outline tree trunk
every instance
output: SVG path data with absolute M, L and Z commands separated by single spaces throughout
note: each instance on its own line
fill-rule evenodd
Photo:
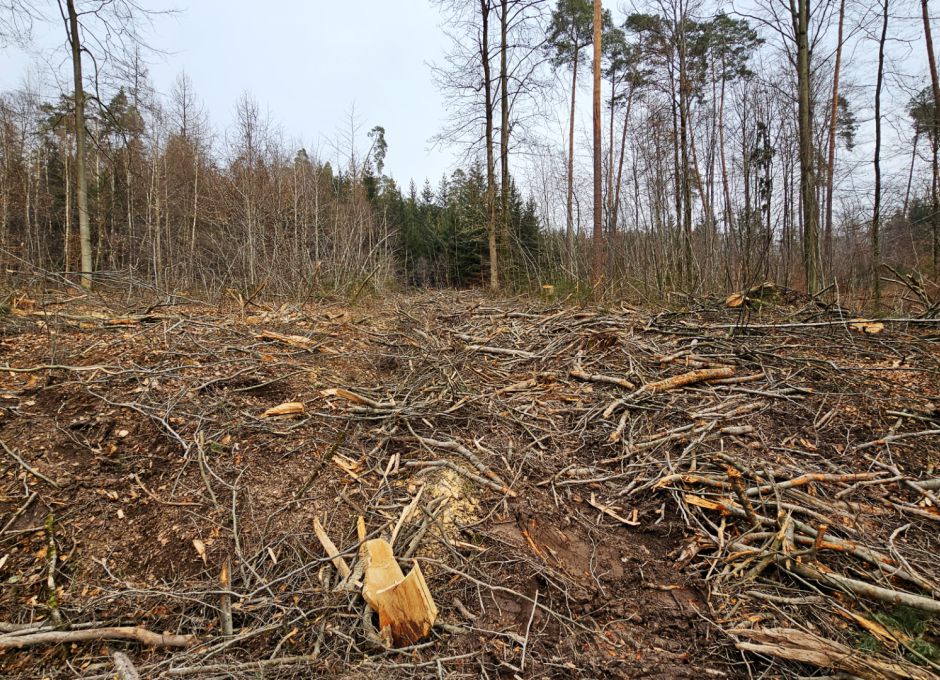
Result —
M 71 242 L 72 238 L 71 189 L 72 185 L 71 178 L 71 169 L 70 165 L 71 147 L 67 131 L 63 134 L 64 167 L 65 179 L 64 183 L 65 195 L 65 231 L 64 256 L 65 272 L 71 271 Z
M 938 187 L 940 168 L 938 168 L 938 132 L 940 132 L 940 82 L 934 53 L 927 0 L 921 0 L 922 14 L 927 54 L 931 78 L 931 83 L 934 99 L 934 130 L 931 138 L 933 147 L 932 164 L 932 271 L 936 277 L 940 273 L 940 201 L 938 201 Z
M 606 220 L 608 235 L 610 241 L 614 237 L 612 216 L 613 212 L 614 166 L 614 157 L 615 153 L 614 144 L 615 110 L 616 80 L 612 73 L 611 79 L 610 108 L 608 142 L 606 184 Z
M 509 162 L 509 107 L 507 58 L 508 46 L 507 38 L 508 24 L 508 0 L 502 0 L 502 8 L 500 20 L 501 35 L 500 58 L 501 119 L 500 142 L 501 180 L 501 208 L 500 237 L 502 252 L 507 255 L 510 249 L 509 226 L 509 201 L 510 185 Z
M 809 37 L 808 33 L 809 27 L 810 0 L 791 0 L 791 9 L 797 45 L 797 69 L 800 161 L 800 183 L 803 217 L 803 258 L 807 293 L 814 296 L 819 289 L 818 219 L 812 126 Z
M 602 145 L 601 132 L 602 128 L 601 91 L 601 56 L 602 46 L 601 23 L 601 0 L 594 0 L 593 80 L 593 164 L 594 176 L 593 219 L 592 277 L 595 296 L 602 293 L 604 269 L 603 209 L 602 194 Z
M 566 227 L 567 263 L 571 274 L 575 273 L 573 202 L 574 141 L 575 135 L 575 121 L 577 76 L 579 57 L 579 48 L 575 43 L 572 73 L 571 102 L 570 114 L 569 137 L 568 170 L 567 174 Z
M 834 167 L 836 151 L 838 112 L 839 88 L 845 8 L 845 0 L 840 0 L 837 44 L 835 58 L 829 133 L 827 167 L 826 207 L 824 241 L 824 250 L 830 269 L 833 258 L 833 207 Z
M 681 181 L 683 208 L 682 216 L 683 262 L 686 291 L 691 292 L 695 284 L 693 272 L 692 213 L 690 156 L 689 149 L 689 115 L 686 38 L 685 11 L 683 6 L 676 28 L 678 33 L 679 77 L 679 115 L 680 121 Z
M 724 199 L 725 225 L 726 233 L 732 229 L 733 225 L 733 207 L 730 190 L 730 184 L 725 153 L 724 114 L 726 83 L 724 76 L 722 76 L 718 114 L 718 127 L 719 147 L 718 151 L 722 178 L 722 183 Z
M 73 66 L 76 148 L 76 164 L 77 198 L 79 218 L 79 232 L 82 270 L 81 277 L 82 286 L 90 289 L 92 285 L 92 252 L 88 205 L 87 181 L 85 163 L 85 117 L 84 113 L 85 101 L 83 86 L 81 55 L 82 50 L 79 31 L 78 17 L 73 0 L 66 0 L 69 37 Z
M 493 124 L 492 83 L 489 52 L 489 24 L 490 0 L 480 0 L 482 27 L 481 59 L 484 77 L 486 157 L 487 187 L 486 192 L 488 245 L 490 263 L 489 270 L 490 277 L 489 284 L 491 289 L 496 291 L 499 287 L 498 264 L 497 229 L 495 210 L 495 164 L 494 157 Z
M 621 143 L 616 178 L 616 183 L 614 191 L 613 206 L 611 219 L 612 223 L 612 232 L 616 234 L 618 223 L 619 210 L 625 150 L 628 126 L 631 113 L 633 94 L 632 88 L 628 96 L 621 138 Z
M 884 76 L 884 60 L 885 44 L 889 18 L 888 9 L 888 0 L 883 0 L 883 20 L 879 48 L 878 66 L 875 95 L 875 135 L 874 164 L 875 178 L 873 216 L 871 236 L 872 242 L 872 278 L 874 301 L 876 311 L 880 309 L 881 299 L 880 265 L 881 255 L 880 232 L 881 187 L 882 182 L 880 157 L 882 136 L 881 115 L 881 95 Z
M 909 220 L 909 204 L 914 170 L 917 154 L 917 150 L 919 139 L 919 131 L 915 129 L 912 145 L 911 159 L 902 208 L 902 215 L 905 220 Z

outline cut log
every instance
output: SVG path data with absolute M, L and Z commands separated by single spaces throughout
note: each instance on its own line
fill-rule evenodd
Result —
M 297 335 L 286 335 L 267 330 L 256 336 L 256 339 L 277 341 L 291 346 L 306 349 L 310 348 L 316 343 L 309 338 Z

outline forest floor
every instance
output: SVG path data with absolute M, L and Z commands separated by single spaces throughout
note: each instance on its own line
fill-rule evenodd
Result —
M 731 310 L 721 301 L 668 312 L 526 300 L 494 300 L 474 291 L 419 293 L 347 305 L 327 302 L 219 308 L 182 299 L 129 303 L 124 297 L 63 291 L 17 296 L 0 317 L 0 672 L 5 678 L 113 678 L 124 654 L 143 678 L 434 677 L 732 678 L 764 675 L 931 679 L 940 665 L 940 327 L 919 321 L 847 322 L 844 313 L 786 292 L 773 303 Z M 349 564 L 357 565 L 359 516 L 369 538 L 389 536 L 406 572 L 417 559 L 440 614 L 430 636 L 407 649 L 389 649 L 375 632 L 354 577 L 341 581 L 312 527 L 317 518 Z M 137 627 L 161 634 L 154 644 L 111 639 L 103 627 Z M 266 415 L 267 410 L 287 402 L 292 415 Z M 230 605 L 233 634 L 220 630 Z

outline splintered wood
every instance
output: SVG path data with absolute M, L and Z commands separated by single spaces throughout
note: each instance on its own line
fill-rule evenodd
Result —
M 273 407 L 269 408 L 262 414 L 261 418 L 295 415 L 303 414 L 305 411 L 305 407 L 303 403 L 299 402 L 286 402 Z
M 438 611 L 417 560 L 413 560 L 411 570 L 406 576 L 401 569 L 393 553 L 392 545 L 384 539 L 373 539 L 363 542 L 360 548 L 356 573 L 363 574 L 362 596 L 365 601 L 379 617 L 379 634 L 384 644 L 390 647 L 402 647 L 414 644 L 428 635 L 437 619 Z M 328 556 L 344 579 L 349 579 L 353 573 L 317 519 L 313 521 L 315 532 Z M 361 517 L 357 523 L 357 532 L 361 541 L 365 534 L 365 527 Z
M 763 285 L 726 297 L 678 302 L 668 310 L 636 310 L 612 301 L 604 308 L 558 301 L 501 300 L 470 290 L 391 295 L 333 313 L 324 303 L 261 305 L 247 322 L 214 306 L 161 304 L 160 324 L 120 310 L 83 295 L 80 305 L 35 303 L 42 314 L 7 315 L 0 339 L 0 572 L 0 660 L 22 677 L 43 677 L 51 660 L 68 658 L 82 678 L 115 674 L 103 648 L 117 640 L 145 677 L 306 677 L 329 674 L 383 678 L 530 677 L 849 677 L 927 680 L 940 664 L 940 560 L 936 560 L 940 504 L 940 349 L 937 319 L 871 319 L 782 288 Z M 55 532 L 41 523 L 54 512 Z M 39 655 L 37 645 L 64 645 Z
M 400 647 L 416 643 L 429 633 L 437 618 L 438 611 L 417 561 L 413 562 L 412 570 L 405 577 L 394 556 L 391 545 L 383 539 L 374 539 L 363 544 L 360 554 L 364 564 L 364 583 L 362 593 L 365 600 L 379 616 L 379 631 L 383 638 L 393 646 Z

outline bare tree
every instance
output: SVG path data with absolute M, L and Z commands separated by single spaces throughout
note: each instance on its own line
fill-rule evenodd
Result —
M 827 261 L 831 262 L 833 253 L 833 196 L 835 172 L 835 163 L 840 90 L 839 89 L 841 70 L 842 53 L 844 38 L 844 25 L 846 0 L 840 0 L 837 35 L 830 114 L 828 148 L 826 172 L 826 209 L 825 218 L 824 249 Z
M 596 295 L 602 292 L 604 265 L 603 210 L 602 183 L 602 148 L 601 127 L 601 65 L 602 41 L 602 13 L 601 0 L 594 0 L 593 17 L 593 179 L 593 234 L 592 257 L 592 283 Z
M 489 256 L 489 285 L 492 290 L 499 289 L 499 277 L 495 190 L 494 128 L 493 117 L 494 112 L 491 69 L 489 49 L 489 16 L 491 11 L 490 0 L 480 0 L 481 29 L 480 52 L 480 61 L 482 65 L 483 75 L 485 130 L 486 164 L 487 183 L 486 188 L 488 248 Z
M 810 295 L 815 295 L 819 288 L 818 208 L 816 190 L 815 155 L 813 131 L 809 27 L 811 8 L 811 0 L 789 0 L 795 36 L 797 55 L 798 118 L 800 169 L 800 187 L 803 217 L 803 259 L 806 289 Z
M 79 219 L 79 234 L 81 258 L 81 282 L 83 287 L 91 289 L 93 268 L 91 234 L 89 219 L 87 178 L 85 165 L 86 159 L 85 98 L 82 68 L 82 39 L 79 29 L 79 16 L 73 0 L 66 0 L 67 13 L 62 15 L 66 25 L 71 52 L 73 72 L 76 155 L 75 169 L 76 173 L 78 213 Z
M 34 8 L 29 0 L 0 0 L 0 48 L 12 44 L 24 44 L 29 41 L 36 16 Z
M 879 42 L 878 63 L 875 94 L 874 114 L 875 120 L 875 141 L 873 162 L 875 175 L 874 188 L 874 201 L 871 233 L 872 251 L 872 281 L 874 300 L 876 309 L 880 307 L 881 301 L 881 283 L 880 279 L 881 251 L 880 231 L 881 225 L 882 182 L 881 159 L 882 131 L 881 115 L 882 111 L 882 91 L 884 76 L 885 44 L 887 35 L 889 16 L 889 0 L 882 0 L 883 10 L 882 30 Z
M 940 161 L 938 157 L 940 150 L 940 120 L 940 82 L 933 45 L 928 4 L 928 0 L 921 0 L 923 26 L 930 73 L 934 105 L 934 118 L 933 123 L 934 133 L 931 137 L 932 143 L 932 182 L 931 186 L 932 208 L 931 218 L 932 232 L 932 269 L 935 276 L 940 275 L 940 194 Z

